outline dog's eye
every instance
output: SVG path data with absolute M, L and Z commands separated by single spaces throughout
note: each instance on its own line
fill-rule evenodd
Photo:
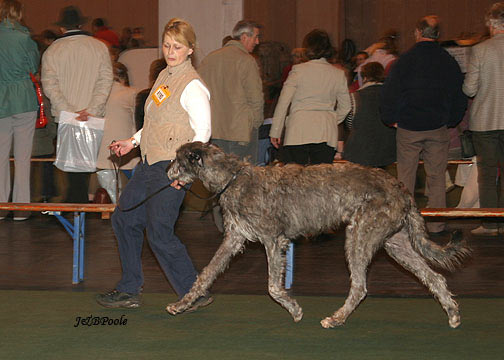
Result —
M 194 164 L 195 163 L 200 161 L 201 159 L 200 155 L 197 153 L 193 153 L 195 152 L 191 153 L 190 153 L 188 157 L 190 163 Z

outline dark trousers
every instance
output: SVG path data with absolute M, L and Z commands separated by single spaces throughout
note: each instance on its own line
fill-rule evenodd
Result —
M 398 180 L 402 182 L 414 197 L 414 193 L 418 164 L 421 153 L 423 155 L 424 167 L 426 174 L 426 180 L 429 190 L 427 207 L 438 208 L 446 208 L 446 191 L 445 174 L 447 166 L 449 139 L 447 127 L 443 127 L 438 129 L 425 131 L 411 131 L 399 128 L 398 127 L 396 136 L 397 152 L 397 166 Z M 431 222 L 427 224 L 429 231 L 437 232 L 444 230 L 444 223 L 440 222 Z
M 41 194 L 44 200 L 48 200 L 52 197 L 56 196 L 57 192 L 54 180 L 54 165 L 50 161 L 41 162 L 42 170 L 42 187 Z M 33 158 L 41 158 L 41 159 L 54 157 L 54 154 L 35 156 Z
M 471 134 L 477 156 L 478 176 L 478 186 L 481 208 L 500 208 L 504 207 L 504 183 L 502 179 L 504 168 L 504 130 L 496 130 L 483 132 L 475 131 Z M 496 227 L 495 219 L 492 222 L 484 221 L 484 227 Z
M 293 145 L 288 145 L 283 147 L 286 157 L 286 162 L 292 162 L 303 165 L 314 164 L 329 163 L 333 163 L 335 152 L 334 148 L 329 146 L 325 143 L 316 143 L 318 144 L 311 143 L 313 144 Z
M 91 173 L 87 172 L 67 172 L 68 185 L 67 192 L 65 203 L 89 203 L 89 198 L 88 193 L 90 178 Z
M 144 280 L 142 268 L 141 257 L 144 238 L 144 230 L 146 230 L 149 244 L 164 273 L 177 294 L 181 297 L 190 290 L 197 274 L 185 247 L 174 233 L 174 227 L 179 214 L 179 210 L 185 195 L 185 191 L 168 187 L 148 200 L 137 208 L 130 211 L 122 211 L 117 208 L 112 216 L 112 225 L 117 238 L 122 268 L 122 277 L 117 286 L 117 290 L 137 295 L 141 290 Z M 144 163 L 139 163 L 135 169 L 133 177 L 129 181 L 119 199 L 120 208 L 126 209 L 139 203 L 150 194 L 171 183 L 167 176 L 166 170 L 171 161 L 162 161 L 151 165 Z

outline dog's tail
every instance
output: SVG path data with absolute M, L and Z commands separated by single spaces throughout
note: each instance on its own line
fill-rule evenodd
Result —
M 424 220 L 416 207 L 413 204 L 408 214 L 407 219 L 408 224 L 407 226 L 413 248 L 423 257 L 431 263 L 447 270 L 452 271 L 461 264 L 464 259 L 470 255 L 471 251 L 463 237 L 462 232 L 455 232 L 449 242 L 443 246 L 438 245 L 429 239 L 426 233 Z

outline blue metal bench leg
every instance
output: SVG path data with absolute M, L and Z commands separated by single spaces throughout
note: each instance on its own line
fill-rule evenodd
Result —
M 285 285 L 285 289 L 290 289 L 292 285 L 293 281 L 294 261 L 294 245 L 291 241 L 288 248 L 286 251 L 286 264 Z
M 69 233 L 73 240 L 73 257 L 72 280 L 72 284 L 77 284 L 84 279 L 84 257 L 85 235 L 85 212 L 74 212 L 74 221 L 73 225 L 58 212 L 52 212 L 51 214 L 55 216 L 62 224 L 67 232 Z
M 79 284 L 79 271 L 80 249 L 80 218 L 78 212 L 74 212 L 74 220 L 72 237 L 73 239 L 73 261 L 72 284 Z
M 85 247 L 85 212 L 80 212 L 79 217 L 78 215 L 79 221 L 79 247 L 79 267 L 78 282 L 83 281 L 84 277 L 84 269 Z M 75 224 L 76 229 L 77 228 L 77 224 Z

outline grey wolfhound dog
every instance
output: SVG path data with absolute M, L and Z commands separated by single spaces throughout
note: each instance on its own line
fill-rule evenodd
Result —
M 219 274 L 225 270 L 233 256 L 242 251 L 246 240 L 262 242 L 266 250 L 269 274 L 268 288 L 270 296 L 288 310 L 295 322 L 301 321 L 303 315 L 302 308 L 288 294 L 282 284 L 285 267 L 285 251 L 290 241 L 302 235 L 315 234 L 346 224 L 345 252 L 350 274 L 351 288 L 343 306 L 332 315 L 322 320 L 321 325 L 326 328 L 342 325 L 367 294 L 366 281 L 367 268 L 377 250 L 383 247 L 391 257 L 425 284 L 447 313 L 450 327 L 456 328 L 460 323 L 458 304 L 454 301 L 443 276 L 430 268 L 427 261 L 451 271 L 469 251 L 461 242 L 450 243 L 442 247 L 427 239 L 424 221 L 416 207 L 413 198 L 397 180 L 382 170 L 367 168 L 350 163 L 317 165 L 304 167 L 296 165 L 257 167 L 224 152 L 214 145 L 195 142 L 181 146 L 168 172 L 169 179 L 191 182 L 198 177 L 210 191 L 220 194 L 219 202 L 223 212 L 225 233 L 223 241 L 210 263 L 202 270 L 189 293 L 177 302 L 167 306 L 167 311 L 173 315 L 183 312 L 208 290 Z

